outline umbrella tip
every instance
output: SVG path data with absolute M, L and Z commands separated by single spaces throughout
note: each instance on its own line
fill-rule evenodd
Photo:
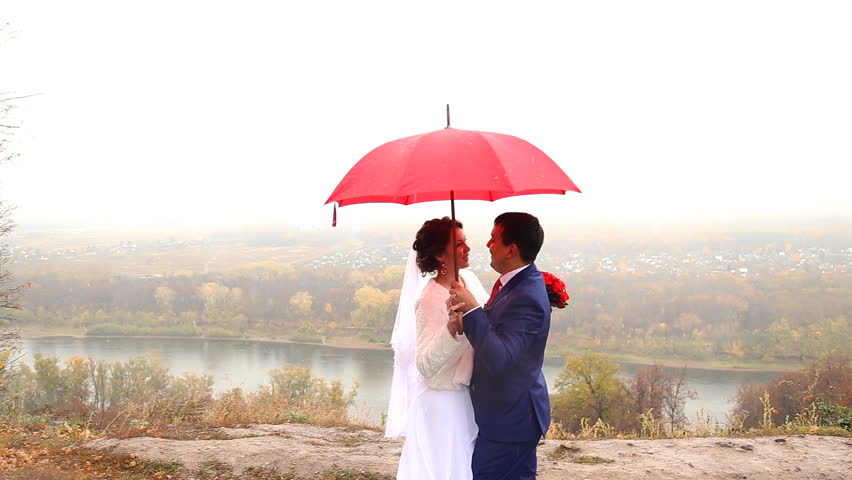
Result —
M 446 128 L 450 128 L 450 105 L 448 104 L 446 104 L 446 111 L 447 123 Z

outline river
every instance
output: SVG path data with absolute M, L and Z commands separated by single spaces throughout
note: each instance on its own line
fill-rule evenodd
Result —
M 74 355 L 93 356 L 98 360 L 113 361 L 124 361 L 131 357 L 156 355 L 173 376 L 188 372 L 208 374 L 214 377 L 214 391 L 221 392 L 237 387 L 250 391 L 267 382 L 269 370 L 288 364 L 310 367 L 313 374 L 331 380 L 340 380 L 346 390 L 356 381 L 361 382 L 356 401 L 361 410 L 367 409 L 374 419 L 386 410 L 392 374 L 393 352 L 388 350 L 348 349 L 315 345 L 223 339 L 163 338 L 44 337 L 24 339 L 22 345 L 26 355 L 24 361 L 32 365 L 34 353 L 55 357 L 63 361 Z M 689 388 L 697 393 L 698 398 L 686 402 L 686 413 L 692 421 L 700 409 L 724 423 L 740 384 L 756 382 L 765 382 L 777 374 L 770 372 L 701 369 L 693 368 L 687 372 Z M 549 387 L 553 388 L 554 382 L 564 365 L 564 359 L 560 357 L 547 357 L 543 370 Z M 622 363 L 622 376 L 630 376 L 645 365 Z M 676 374 L 678 369 L 667 369 L 671 374 Z

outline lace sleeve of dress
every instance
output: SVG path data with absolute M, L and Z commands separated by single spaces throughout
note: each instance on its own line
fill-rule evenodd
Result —
M 416 355 L 416 365 L 420 373 L 426 378 L 431 378 L 440 371 L 463 344 L 462 342 L 452 337 L 446 326 L 448 319 L 447 307 L 443 301 L 427 297 L 418 302 L 416 306 L 417 332 Z

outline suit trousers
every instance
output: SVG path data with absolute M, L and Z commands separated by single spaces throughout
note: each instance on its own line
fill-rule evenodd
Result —
M 486 439 L 479 436 L 476 441 L 472 459 L 473 480 L 535 480 L 537 467 L 536 450 L 539 440 L 520 442 L 499 442 Z

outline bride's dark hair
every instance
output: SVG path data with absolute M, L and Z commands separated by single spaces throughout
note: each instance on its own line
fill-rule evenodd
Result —
M 416 263 L 418 267 L 424 276 L 429 273 L 433 273 L 440 269 L 441 263 L 434 256 L 447 252 L 447 247 L 450 242 L 451 230 L 454 221 L 448 217 L 444 217 L 426 221 L 417 233 L 412 247 L 417 253 Z M 456 220 L 454 225 L 459 228 L 463 228 L 462 222 Z

